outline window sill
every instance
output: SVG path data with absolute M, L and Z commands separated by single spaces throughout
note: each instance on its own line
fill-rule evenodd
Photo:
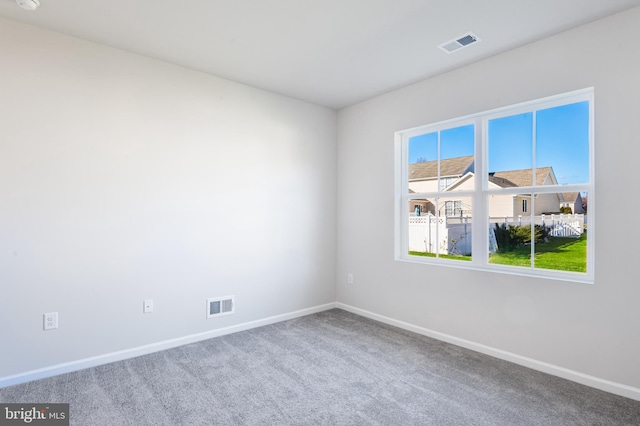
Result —
M 547 279 L 559 281 L 571 282 L 589 284 L 594 284 L 594 280 L 591 274 L 542 269 L 531 268 L 515 266 L 504 266 L 493 264 L 480 264 L 479 262 L 458 260 L 430 258 L 426 259 L 419 256 L 408 256 L 396 257 L 396 261 L 432 266 L 472 270 L 493 273 L 530 277 L 538 279 Z

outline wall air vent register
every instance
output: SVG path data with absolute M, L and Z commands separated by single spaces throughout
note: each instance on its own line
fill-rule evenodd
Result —
M 479 42 L 481 40 L 474 34 L 470 32 L 467 33 L 447 42 L 440 45 L 439 48 L 449 54 L 459 50 L 472 44 Z
M 234 296 L 227 296 L 223 297 L 211 298 L 207 299 L 207 318 L 211 318 L 234 313 L 235 307 Z

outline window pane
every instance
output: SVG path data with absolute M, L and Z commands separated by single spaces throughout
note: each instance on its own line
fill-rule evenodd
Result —
M 531 214 L 517 214 L 517 215 L 493 217 L 489 217 L 489 263 L 526 267 L 531 267 L 531 226 L 532 218 Z M 526 202 L 530 207 L 531 197 L 519 196 L 515 204 L 520 207 Z
M 492 120 L 488 121 L 488 159 L 489 187 L 494 188 L 522 186 L 531 186 L 533 182 L 532 171 L 533 163 L 532 159 L 533 147 L 533 113 L 525 113 Z
M 586 227 L 587 193 L 571 192 L 569 193 L 547 194 L 555 196 L 559 201 L 558 211 L 540 215 L 535 217 L 536 229 L 534 267 L 544 269 L 548 269 L 577 272 L 587 272 L 587 238 Z
M 440 257 L 444 257 L 459 260 L 471 260 L 472 248 L 472 204 L 471 197 L 444 197 L 439 199 L 438 207 L 439 209 L 439 215 L 443 228 L 440 232 L 440 239 L 441 243 L 438 248 Z
M 585 101 L 537 111 L 536 119 L 536 162 L 538 168 L 552 169 L 553 175 L 559 184 L 572 184 L 589 182 L 589 102 Z M 537 185 L 549 184 L 539 176 L 537 180 Z
M 471 241 L 472 225 L 470 200 L 463 198 L 445 198 L 434 200 L 409 200 L 408 245 L 409 254 L 417 256 L 436 257 L 460 260 L 471 260 Z M 444 215 L 449 209 L 452 215 Z M 438 216 L 434 213 L 438 211 Z
M 470 190 L 474 189 L 473 177 L 474 165 L 474 146 L 475 128 L 473 124 L 444 130 L 440 132 L 440 175 L 439 190 L 443 191 Z
M 420 200 L 409 200 L 409 207 L 408 234 L 408 250 L 410 255 L 436 257 L 440 232 L 445 238 L 445 233 L 443 223 L 443 219 L 440 220 L 440 226 L 438 226 L 438 220 L 435 215 L 436 207 L 436 200 L 431 200 L 422 199 Z
M 438 133 L 435 132 L 413 137 L 408 140 L 408 167 L 409 193 L 428 192 L 434 192 L 438 190 L 437 174 L 438 146 Z

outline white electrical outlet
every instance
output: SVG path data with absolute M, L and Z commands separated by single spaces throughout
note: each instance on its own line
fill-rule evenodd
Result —
M 143 313 L 152 313 L 154 305 L 153 306 L 153 301 L 152 299 L 148 299 L 143 301 Z
M 58 327 L 58 312 L 54 312 L 50 313 L 45 313 L 43 316 L 44 326 L 44 330 L 57 329 Z
M 347 276 L 347 283 L 350 284 L 354 284 L 354 278 L 352 273 L 348 273 Z

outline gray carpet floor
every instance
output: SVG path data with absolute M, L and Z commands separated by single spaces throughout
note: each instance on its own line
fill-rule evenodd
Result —
M 436 425 L 640 425 L 640 402 L 614 395 L 335 309 L 329 311 L 80 371 L 0 389 L 0 402 L 70 402 L 71 425 Z

